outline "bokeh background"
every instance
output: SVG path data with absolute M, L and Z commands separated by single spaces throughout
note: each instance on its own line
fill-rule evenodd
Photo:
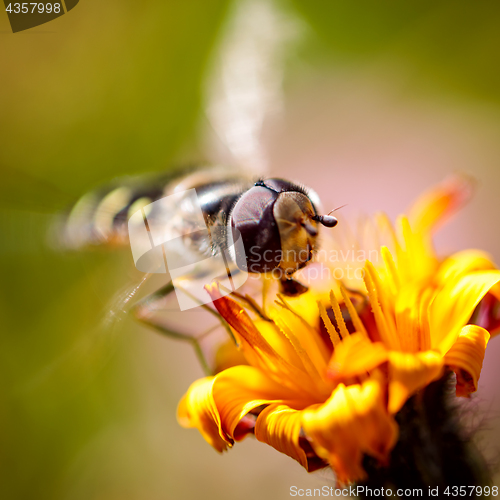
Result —
M 226 0 L 150 1 L 82 0 L 74 10 L 51 23 L 13 35 L 4 11 L 0 16 L 0 377 L 0 499 L 76 500 L 261 499 L 288 498 L 290 485 L 306 488 L 329 484 L 320 476 L 306 474 L 296 463 L 250 438 L 223 456 L 217 455 L 195 430 L 180 429 L 175 420 L 176 403 L 201 371 L 189 347 L 164 338 L 133 322 L 121 309 L 122 295 L 138 278 L 128 251 L 65 253 L 51 247 L 46 234 L 53 216 L 95 185 L 125 174 L 161 171 L 199 150 L 205 83 L 218 54 L 222 34 L 234 11 L 234 3 Z M 466 171 L 479 181 L 473 202 L 438 235 L 437 246 L 442 253 L 473 247 L 485 249 L 500 263 L 499 207 L 500 173 L 500 3 L 491 1 L 433 0 L 406 1 L 282 0 L 275 5 L 300 25 L 300 39 L 286 56 L 285 105 L 281 118 L 261 138 L 270 162 L 270 174 L 299 179 L 317 190 L 327 206 L 349 205 L 342 210 L 345 217 L 384 210 L 392 217 L 403 211 L 422 190 L 455 171 Z M 500 447 L 500 397 L 498 388 L 500 343 L 497 338 L 489 346 L 472 414 L 482 423 L 482 444 L 492 463 Z

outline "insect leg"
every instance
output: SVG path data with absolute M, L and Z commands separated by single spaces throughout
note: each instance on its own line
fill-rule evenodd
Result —
M 251 296 L 247 294 L 243 295 L 237 292 L 231 291 L 219 283 L 219 287 L 225 291 L 231 294 L 232 297 L 241 303 L 245 304 L 245 306 L 252 310 L 262 319 L 267 321 L 271 321 L 269 317 L 265 313 L 264 309 L 259 306 L 256 302 Z
M 292 278 L 290 279 L 282 278 L 279 282 L 280 289 L 280 293 L 286 296 L 291 297 L 299 296 L 308 291 L 309 288 L 298 281 Z
M 169 337 L 190 343 L 193 347 L 203 369 L 206 375 L 213 375 L 212 371 L 203 352 L 200 341 L 214 329 L 211 328 L 196 337 L 186 333 L 169 328 L 154 316 L 154 312 L 162 308 L 161 306 L 165 299 L 174 291 L 174 286 L 172 280 L 169 283 L 152 294 L 146 297 L 133 306 L 132 312 L 137 320 L 153 328 L 158 332 Z M 200 304 L 205 310 L 216 316 L 220 323 L 228 333 L 235 342 L 234 336 L 229 326 L 219 313 L 205 304 Z

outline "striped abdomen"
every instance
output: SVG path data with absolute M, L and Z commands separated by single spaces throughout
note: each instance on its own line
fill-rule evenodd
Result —
M 89 193 L 81 198 L 64 218 L 58 232 L 61 245 L 67 248 L 77 249 L 87 246 L 103 245 L 116 246 L 128 243 L 128 220 L 135 212 L 170 193 L 195 188 L 197 193 L 205 220 L 208 226 L 215 224 L 225 224 L 225 219 L 232 206 L 243 190 L 252 184 L 250 180 L 221 168 L 194 168 L 178 170 L 161 175 L 146 177 L 133 177 L 120 179 L 103 188 Z

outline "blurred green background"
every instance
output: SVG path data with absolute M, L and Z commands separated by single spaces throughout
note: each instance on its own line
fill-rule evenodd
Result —
M 93 186 L 124 174 L 161 171 L 190 151 L 197 150 L 199 123 L 204 111 L 203 88 L 234 5 L 226 0 L 106 1 L 82 0 L 74 10 L 51 23 L 13 35 L 4 11 L 0 16 L 0 337 L 0 499 L 122 500 L 288 498 L 290 484 L 305 488 L 325 484 L 321 478 L 309 476 L 289 459 L 251 440 L 237 445 L 229 454 L 219 457 L 195 431 L 182 430 L 175 421 L 175 404 L 201 371 L 190 348 L 165 339 L 134 323 L 120 309 L 120 295 L 141 277 L 133 269 L 128 251 L 63 253 L 47 244 L 47 228 L 55 212 L 62 210 Z M 386 210 L 393 216 L 424 188 L 456 169 L 467 170 L 478 178 L 481 186 L 475 201 L 461 219 L 444 232 L 439 242 L 444 251 L 476 246 L 491 252 L 500 262 L 500 240 L 498 233 L 500 170 L 500 3 L 491 1 L 390 1 L 284 0 L 276 4 L 301 24 L 302 37 L 287 59 L 286 106 L 282 126 L 262 138 L 272 161 L 271 173 L 297 178 L 317 188 L 325 203 L 350 204 L 346 212 Z M 477 411 L 495 416 L 500 409 L 496 387 L 499 348 L 493 345 L 485 361 Z M 499 434 L 493 425 L 486 437 L 492 449 L 500 449 Z

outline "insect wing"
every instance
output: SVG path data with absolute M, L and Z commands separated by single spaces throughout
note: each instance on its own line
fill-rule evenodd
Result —
M 142 208 L 132 215 L 128 224 L 130 241 L 134 262 L 138 270 L 147 273 L 170 273 L 181 312 L 211 301 L 205 287 L 214 281 L 218 281 L 228 293 L 234 291 L 246 281 L 246 274 L 233 265 L 233 254 L 244 255 L 244 246 L 240 235 L 231 233 L 231 242 L 229 248 L 226 243 L 226 228 L 221 226 L 207 226 L 195 188 L 166 196 Z

